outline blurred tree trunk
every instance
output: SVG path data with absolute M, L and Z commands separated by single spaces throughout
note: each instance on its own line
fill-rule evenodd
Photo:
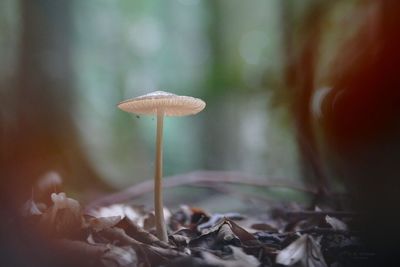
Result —
M 329 184 L 324 171 L 315 136 L 310 108 L 312 95 L 314 91 L 314 79 L 315 65 L 321 34 L 321 24 L 326 8 L 327 3 L 312 3 L 308 9 L 303 14 L 299 14 L 294 1 L 281 1 L 281 14 L 283 30 L 284 62 L 284 80 L 291 95 L 291 108 L 294 118 L 297 141 L 299 148 L 302 176 L 306 183 L 316 183 L 319 189 L 320 195 L 326 195 L 329 191 Z M 299 26 L 295 27 L 296 16 L 301 23 Z
M 232 135 L 226 136 L 226 126 L 227 124 L 226 117 L 223 111 L 227 101 L 224 98 L 226 94 L 227 87 L 225 78 L 226 76 L 226 71 L 224 68 L 224 49 L 222 40 L 223 36 L 221 21 L 221 10 L 224 4 L 219 1 L 207 1 L 206 5 L 209 12 L 211 21 L 208 28 L 208 34 L 210 42 L 212 62 L 210 64 L 211 67 L 208 72 L 208 77 L 205 92 L 203 97 L 207 102 L 207 111 L 212 114 L 211 118 L 203 121 L 202 130 L 202 139 L 204 143 L 204 150 L 203 154 L 206 155 L 203 161 L 204 169 L 220 169 L 225 167 L 228 162 L 227 156 L 228 150 L 231 154 L 235 149 L 229 146 Z
M 2 219 L 0 226 L 0 262 L 9 266 L 44 266 L 41 262 L 47 262 L 50 255 L 46 255 L 46 241 L 28 229 L 22 228 L 15 216 L 20 212 L 22 203 L 30 197 L 33 186 L 38 179 L 47 172 L 54 171 L 60 173 L 69 192 L 82 192 L 86 190 L 103 190 L 107 188 L 91 165 L 86 156 L 73 120 L 74 99 L 73 76 L 71 65 L 71 1 L 35 0 L 21 0 L 19 4 L 20 12 L 20 32 L 19 45 L 17 49 L 18 61 L 12 82 L 6 83 L 6 87 L 2 88 L 1 109 L 1 132 L 0 142 L 1 146 L 0 171 L 0 215 Z M 40 244 L 27 249 L 26 243 Z
M 390 266 L 386 264 L 397 262 L 399 249 L 398 242 L 400 234 L 397 229 L 400 222 L 399 208 L 400 198 L 400 167 L 400 119 L 400 30 L 399 1 L 384 0 L 380 1 L 363 1 L 364 6 L 359 5 L 354 7 L 353 14 L 357 15 L 362 11 L 361 24 L 350 40 L 333 51 L 336 58 L 330 73 L 332 85 L 330 96 L 326 101 L 327 105 L 333 107 L 326 110 L 326 118 L 323 125 L 325 141 L 328 149 L 329 163 L 335 174 L 347 184 L 353 197 L 353 206 L 364 214 L 359 226 L 372 247 L 377 251 L 380 258 L 379 266 Z
M 7 92 L 2 100 L 3 115 L 1 140 L 2 148 L 0 165 L 1 175 L 1 198 L 9 203 L 11 208 L 20 204 L 20 201 L 29 197 L 33 185 L 38 178 L 47 172 L 52 170 L 60 173 L 66 186 L 73 192 L 77 192 L 92 189 L 107 189 L 107 185 L 103 183 L 98 174 L 91 166 L 80 140 L 73 118 L 74 101 L 73 76 L 71 65 L 71 7 L 72 1 L 32 0 L 20 0 L 20 7 L 21 18 L 20 25 L 21 30 L 20 35 L 19 58 L 14 85 L 4 89 Z
M 400 37 L 399 33 L 400 17 L 398 13 L 400 6 L 400 1 L 383 0 L 354 2 L 350 5 L 340 6 L 347 1 L 332 2 L 327 10 L 326 2 L 309 1 L 302 17 L 296 19 L 301 22 L 299 32 L 293 32 L 293 23 L 286 25 L 285 40 L 287 60 L 286 79 L 294 100 L 294 112 L 303 160 L 310 162 L 310 169 L 321 184 L 327 180 L 320 175 L 322 158 L 326 159 L 324 167 L 331 179 L 340 179 L 346 186 L 352 201 L 351 206 L 361 214 L 356 228 L 362 230 L 363 237 L 367 243 L 377 254 L 377 261 L 366 263 L 366 266 L 392 266 L 387 264 L 397 262 L 400 218 L 398 214 L 400 199 L 400 167 L 400 122 L 399 118 L 400 110 Z M 323 24 L 335 23 L 327 19 L 329 12 L 333 13 L 338 6 L 343 14 L 340 20 L 326 29 L 337 31 L 336 39 L 330 39 L 330 49 L 323 52 L 329 53 L 331 61 L 322 77 L 325 86 L 329 86 L 329 92 L 321 102 L 321 108 L 324 115 L 319 122 L 321 139 L 316 139 L 316 129 L 312 127 L 312 118 L 310 110 L 311 98 L 318 86 L 316 76 L 320 66 L 315 65 L 319 57 L 327 56 L 320 52 Z M 295 17 L 289 12 L 294 9 L 288 5 L 288 0 L 283 7 L 285 20 Z M 343 28 L 347 23 L 358 23 L 351 30 L 349 38 L 349 30 Z

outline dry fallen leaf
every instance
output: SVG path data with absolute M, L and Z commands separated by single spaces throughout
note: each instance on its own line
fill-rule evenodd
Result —
M 334 217 L 329 217 L 331 216 L 326 215 L 325 219 L 328 224 L 335 230 L 340 230 L 347 231 L 348 229 L 347 225 L 345 223 L 338 219 Z
M 288 246 L 284 249 L 279 252 L 276 258 L 276 263 L 282 264 L 285 265 L 292 265 L 296 263 L 301 260 L 301 259 L 306 257 L 306 253 L 307 235 L 302 235 Z
M 119 216 L 110 216 L 112 217 L 108 217 L 92 218 L 88 219 L 88 226 L 92 229 L 97 232 L 102 230 L 106 228 L 109 228 L 114 226 L 120 222 L 122 218 Z
M 146 213 L 143 207 L 139 206 L 131 206 L 123 204 L 113 204 L 113 205 L 101 207 L 97 209 L 91 210 L 87 213 L 92 216 L 97 218 L 104 217 L 113 217 L 118 216 L 122 218 L 126 217 L 130 220 L 136 223 L 142 227 L 143 227 L 143 218 Z
M 228 247 L 232 250 L 232 254 L 228 256 L 224 257 L 224 259 L 220 258 L 216 256 L 211 253 L 204 251 L 201 254 L 206 263 L 211 265 L 215 265 L 223 267 L 257 267 L 261 264 L 260 263 L 257 258 L 251 255 L 244 253 L 242 249 L 234 246 L 230 246 Z
M 243 245 L 248 246 L 259 246 L 262 244 L 255 237 L 237 224 L 231 220 L 226 219 L 226 223 L 230 225 L 231 228 L 233 233 L 237 236 Z
M 171 246 L 167 243 L 162 241 L 155 236 L 137 225 L 135 222 L 131 221 L 125 217 L 125 218 L 120 221 L 116 226 L 123 229 L 126 233 L 128 235 L 138 241 L 151 245 L 153 245 L 165 248 L 171 248 Z
M 217 235 L 217 238 L 216 238 L 218 242 L 221 242 L 225 244 L 231 244 L 240 245 L 240 240 L 233 232 L 230 225 L 228 224 L 223 224 L 220 228 Z
M 153 226 L 148 224 L 150 223 L 145 221 L 149 219 L 149 217 L 153 217 L 152 212 L 148 212 L 143 206 L 130 205 L 122 204 L 114 204 L 108 206 L 100 207 L 96 209 L 91 209 L 86 212 L 89 215 L 98 218 L 103 217 L 107 217 L 120 216 L 122 219 L 126 217 L 140 227 L 147 229 Z M 171 216 L 171 212 L 166 208 L 164 208 L 164 214 L 166 222 L 168 222 Z M 146 223 L 146 228 L 145 226 Z
M 319 241 L 313 237 L 307 234 L 304 234 L 297 239 L 284 249 L 279 252 L 276 258 L 276 263 L 282 264 L 287 266 L 292 265 L 298 262 L 302 262 L 302 266 L 311 267 L 327 267 L 327 266 L 320 248 Z
M 313 237 L 309 235 L 308 237 L 307 252 L 307 257 L 303 260 L 303 264 L 308 267 L 327 267 L 327 265 L 324 259 L 324 257 L 321 251 L 320 242 L 319 237 L 318 240 Z
M 62 237 L 71 236 L 77 234 L 81 229 L 83 222 L 82 214 L 81 209 L 79 202 L 71 198 L 68 198 L 65 193 L 62 192 L 58 194 L 54 192 L 51 196 L 53 203 L 53 205 L 45 211 L 42 215 L 40 219 L 40 225 L 43 230 L 57 235 Z

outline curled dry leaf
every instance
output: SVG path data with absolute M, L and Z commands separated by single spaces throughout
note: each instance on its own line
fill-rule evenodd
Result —
M 328 215 L 326 215 L 325 219 L 328 224 L 335 230 L 340 230 L 347 231 L 348 229 L 347 225 L 345 223 L 338 219 L 334 217 L 332 217 Z
M 182 228 L 178 230 L 173 233 L 173 235 L 181 235 L 190 239 L 192 239 L 198 237 L 198 235 L 199 235 L 197 231 L 196 231 L 192 229 Z
M 304 265 L 308 267 L 327 267 L 324 257 L 321 251 L 320 241 L 321 237 L 317 239 L 312 236 L 308 236 L 307 257 L 303 261 Z
M 203 226 L 203 224 L 198 226 L 198 231 L 204 235 L 207 234 L 218 231 L 219 229 L 226 221 L 224 217 L 223 217 L 213 222 L 215 223 L 211 224 L 207 224 L 207 226 Z
M 122 204 L 114 204 L 108 206 L 100 207 L 96 209 L 92 209 L 85 211 L 89 215 L 97 218 L 104 217 L 110 217 L 119 216 L 122 218 L 127 218 L 134 223 L 140 227 L 145 229 L 149 229 L 154 227 L 154 212 L 150 212 L 146 210 L 143 206 L 130 205 Z M 169 221 L 171 214 L 168 209 L 164 208 L 165 221 Z
M 226 223 L 220 227 L 220 228 L 217 235 L 217 241 L 225 244 L 229 244 L 240 245 L 240 241 L 239 239 L 233 232 L 230 225 Z
M 168 243 L 164 242 L 159 239 L 154 235 L 146 231 L 142 228 L 138 226 L 135 222 L 131 221 L 125 217 L 125 218 L 118 222 L 117 227 L 124 229 L 127 235 L 141 242 L 151 245 L 153 245 L 165 248 L 171 248 L 171 247 Z
M 207 264 L 225 267 L 244 267 L 242 266 L 251 267 L 257 267 L 261 264 L 260 263 L 257 258 L 251 255 L 244 253 L 242 249 L 234 246 L 230 246 L 228 247 L 232 250 L 232 254 L 224 257 L 223 259 L 216 256 L 211 253 L 204 251 L 201 254 L 203 258 Z
M 276 263 L 284 265 L 292 265 L 296 263 L 306 256 L 306 251 L 307 235 L 303 235 L 297 239 L 284 249 L 280 251 L 276 258 Z
M 234 222 L 228 219 L 224 219 L 209 229 L 204 229 L 203 234 L 190 240 L 189 243 L 189 247 L 194 248 L 209 249 L 213 250 L 220 249 L 224 246 L 229 245 L 234 245 L 238 246 L 242 245 L 248 247 L 259 248 L 263 245 L 254 236 L 238 225 Z
M 231 228 L 233 233 L 237 236 L 243 245 L 248 246 L 260 246 L 261 244 L 257 238 L 253 235 L 248 232 L 233 221 L 228 219 L 227 218 L 226 223 L 230 225 Z
M 292 265 L 296 263 L 301 261 L 302 266 L 313 267 L 328 267 L 325 261 L 319 244 L 319 240 L 317 240 L 308 234 L 304 234 L 297 239 L 284 249 L 278 253 L 276 259 L 276 263 L 284 265 Z
M 66 193 L 60 193 L 58 194 L 54 193 L 50 196 L 54 204 L 42 214 L 40 221 L 40 225 L 43 230 L 52 232 L 59 236 L 64 236 L 62 237 L 73 235 L 80 231 L 83 221 L 81 210 L 79 203 L 75 200 L 71 198 L 66 197 Z
M 214 249 L 216 245 L 216 236 L 218 232 L 217 231 L 213 231 L 205 234 L 203 234 L 197 237 L 192 238 L 189 242 L 189 244 L 188 242 L 189 248 L 199 248 L 207 250 L 208 249 Z
M 56 211 L 64 209 L 68 209 L 76 216 L 81 216 L 81 211 L 79 202 L 71 198 L 66 197 L 66 194 L 63 192 L 59 193 L 52 193 L 51 195 L 51 199 L 53 203 L 53 211 L 58 212 Z
M 269 247 L 269 249 L 279 249 L 284 241 L 286 236 L 282 234 L 265 232 L 258 232 L 254 234 L 257 239 L 263 244 Z
M 166 248 L 158 247 L 147 244 L 141 242 L 136 240 L 125 233 L 123 229 L 116 227 L 111 228 L 107 228 L 98 233 L 110 242 L 116 242 L 123 246 L 130 246 L 134 248 L 137 253 L 142 255 L 142 258 L 146 259 L 156 266 L 162 263 L 165 263 L 169 259 L 179 257 L 187 256 L 188 254 L 177 250 L 172 248 Z
M 100 218 L 101 217 L 113 217 L 118 216 L 122 218 L 126 217 L 130 220 L 143 227 L 143 219 L 146 212 L 142 206 L 131 206 L 123 204 L 113 204 L 113 205 L 101 207 L 100 208 L 91 210 L 87 212 L 90 215 L 94 217 Z
M 224 219 L 237 220 L 241 220 L 245 218 L 244 216 L 238 213 L 223 213 L 225 214 L 216 213 L 211 216 L 207 222 L 199 224 L 197 227 L 198 231 L 205 233 L 204 232 L 203 230 L 210 231 L 209 227 L 210 228 L 214 228 L 216 224 L 217 224 L 224 220 Z
M 189 242 L 189 247 L 195 248 L 210 249 L 215 249 L 215 247 L 219 245 L 224 245 L 220 242 L 222 238 L 223 240 L 224 234 L 221 234 L 219 239 L 218 240 L 218 235 L 221 228 L 225 223 L 226 225 L 226 220 L 222 219 L 210 228 L 203 229 L 202 233 L 200 236 L 196 236 L 192 238 Z
M 114 226 L 120 222 L 122 218 L 119 216 L 110 216 L 112 217 L 108 217 L 92 218 L 88 219 L 88 226 L 92 229 L 97 232 L 102 230 L 106 228 L 109 228 Z
M 178 247 L 186 247 L 191 239 L 186 236 L 177 234 L 174 234 L 169 236 L 170 241 Z

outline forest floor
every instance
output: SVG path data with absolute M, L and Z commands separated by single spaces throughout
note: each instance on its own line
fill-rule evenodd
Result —
M 358 215 L 350 211 L 322 209 L 315 206 L 307 209 L 299 205 L 284 208 L 277 205 L 264 214 L 252 215 L 232 211 L 227 213 L 210 213 L 199 207 L 182 205 L 172 212 L 165 208 L 165 215 L 168 227 L 168 242 L 160 241 L 155 234 L 154 213 L 142 205 L 135 205 L 124 203 L 118 194 L 84 208 L 75 200 L 62 193 L 51 193 L 51 202 L 47 205 L 30 199 L 26 202 L 22 210 L 23 219 L 32 231 L 46 237 L 46 241 L 49 245 L 49 254 L 53 256 L 53 263 L 60 266 L 144 266 L 223 266 L 228 267 L 255 266 L 336 266 L 364 266 L 376 256 L 362 243 L 358 232 L 350 226 Z M 148 186 L 141 185 L 140 189 L 143 193 Z M 62 260 L 64 264 L 57 264 L 57 260 Z

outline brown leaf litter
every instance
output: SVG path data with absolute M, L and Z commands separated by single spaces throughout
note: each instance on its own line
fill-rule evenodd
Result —
M 350 230 L 347 223 L 329 213 L 319 216 L 322 210 L 298 212 L 301 216 L 286 217 L 279 212 L 272 214 L 269 221 L 251 217 L 236 213 L 211 214 L 199 208 L 184 206 L 173 212 L 166 211 L 169 230 L 169 242 L 163 242 L 154 235 L 154 214 L 141 206 L 114 204 L 90 210 L 89 214 L 84 214 L 81 207 L 77 201 L 68 197 L 63 193 L 51 193 L 52 204 L 48 206 L 29 199 L 20 211 L 24 219 L 33 230 L 47 237 L 52 249 L 61 253 L 62 257 L 70 259 L 75 266 L 104 266 L 109 267 L 142 266 L 224 266 L 229 267 L 250 266 L 309 266 L 314 267 L 337 266 L 352 266 L 373 257 L 360 242 L 356 232 Z M 361 259 L 359 255 L 370 255 Z

